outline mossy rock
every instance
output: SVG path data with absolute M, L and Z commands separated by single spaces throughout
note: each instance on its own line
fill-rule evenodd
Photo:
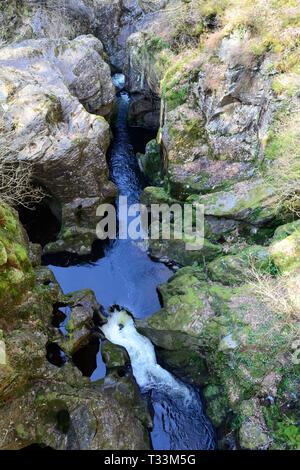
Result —
M 167 284 L 160 286 L 159 291 L 162 299 L 163 309 L 148 320 L 148 327 L 159 330 L 170 331 L 190 334 L 192 336 L 196 336 L 203 327 L 204 324 L 212 313 L 212 311 L 207 300 L 207 291 L 203 271 L 198 268 L 187 267 L 178 271 Z
M 28 253 L 29 249 L 28 242 L 23 229 L 19 221 L 17 213 L 7 205 L 2 203 L 0 206 L 0 256 L 1 260 L 0 267 L 0 302 L 2 306 L 1 315 L 8 313 L 10 308 L 19 301 L 24 294 L 33 286 L 35 277 L 32 268 Z
M 139 160 L 144 174 L 151 185 L 157 185 L 161 183 L 162 179 L 162 162 L 160 145 L 158 144 L 156 140 L 151 140 L 146 146 L 145 154 L 140 156 Z
M 128 355 L 125 349 L 119 346 L 115 345 L 107 340 L 106 341 L 102 343 L 102 347 L 101 349 L 104 362 L 109 369 L 118 367 L 122 367 L 129 363 L 129 360 Z
M 284 274 L 287 274 L 300 268 L 300 228 L 297 227 L 292 233 L 292 234 L 278 241 L 272 243 L 269 249 L 271 257 L 274 263 L 280 272 Z
M 174 199 L 172 199 L 168 192 L 163 188 L 162 187 L 148 186 L 150 187 L 146 187 L 142 193 L 141 198 L 141 204 L 143 204 L 147 206 L 151 206 L 151 204 L 172 204 L 178 202 Z
M 223 424 L 227 417 L 230 410 L 222 389 L 220 386 L 215 385 L 211 384 L 203 389 L 203 393 L 206 403 L 206 412 L 215 427 L 218 428 Z
M 240 409 L 240 413 L 242 417 L 242 423 L 239 432 L 239 437 L 240 445 L 242 449 L 256 450 L 264 450 L 268 448 L 271 442 L 270 436 L 267 431 L 259 401 L 255 399 L 242 402 Z
M 298 424 L 300 409 L 299 401 L 300 389 L 300 365 L 296 365 L 286 370 L 278 389 L 277 400 L 272 406 L 265 406 L 263 410 L 266 423 L 271 430 L 274 441 L 273 441 L 271 449 L 292 450 L 300 450 L 300 432 Z
M 198 246 L 195 242 L 195 250 L 187 249 L 187 245 L 192 246 L 191 242 L 183 236 L 183 239 L 159 240 L 149 239 L 149 250 L 152 256 L 159 259 L 160 258 L 166 257 L 171 260 L 182 266 L 198 265 L 203 267 L 208 262 L 216 258 L 222 254 L 222 245 L 216 243 L 212 243 L 208 240 L 204 240 L 203 246 L 200 250 Z
M 250 405 L 257 396 L 265 398 L 276 396 L 280 380 L 288 365 L 283 357 L 288 357 L 295 332 L 292 326 L 286 323 L 286 319 L 281 317 L 279 312 L 273 311 L 268 304 L 256 295 L 252 285 L 243 284 L 237 287 L 231 287 L 215 282 L 208 281 L 205 272 L 198 268 L 186 267 L 181 269 L 163 286 L 159 288 L 163 307 L 161 311 L 145 321 L 139 328 L 142 333 L 148 336 L 159 349 L 158 358 L 180 377 L 205 386 L 204 392 L 206 400 L 208 414 L 216 426 L 237 431 L 242 448 L 260 449 L 269 448 L 274 438 L 274 432 L 264 420 L 264 404 L 254 402 L 259 408 L 245 412 L 243 406 Z M 203 364 L 203 360 L 209 372 L 202 383 L 199 373 Z M 190 369 L 181 372 L 182 356 L 188 365 L 193 363 L 194 372 Z M 290 440 L 296 442 L 293 424 L 287 430 Z M 261 250 L 261 246 L 253 249 Z
M 277 215 L 277 209 L 275 193 L 272 187 L 261 179 L 259 180 L 251 180 L 234 185 L 231 190 L 217 192 L 201 196 L 194 196 L 187 200 L 193 202 L 197 202 L 204 205 L 205 209 L 205 216 L 223 217 L 246 222 L 257 226 L 261 226 L 275 219 Z
M 190 351 L 186 349 L 181 349 L 169 351 L 164 349 L 157 349 L 157 355 L 158 363 L 175 375 L 181 377 L 185 381 L 200 386 L 205 386 L 209 379 L 207 368 L 204 359 L 200 357 L 198 353 L 194 351 Z
M 261 272 L 269 273 L 275 270 L 268 250 L 269 249 L 261 246 L 252 246 L 244 249 L 237 254 L 220 257 L 208 264 L 208 270 L 210 277 L 213 281 L 221 282 L 225 285 L 236 285 L 244 283 L 248 279 L 250 278 L 250 270 L 254 268 Z
M 284 225 L 279 226 L 275 231 L 273 236 L 273 240 L 274 242 L 283 240 L 285 238 L 291 235 L 296 231 L 300 230 L 300 220 L 297 220 Z

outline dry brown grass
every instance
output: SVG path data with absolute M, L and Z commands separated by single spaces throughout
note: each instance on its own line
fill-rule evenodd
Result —
M 8 204 L 14 207 L 21 205 L 30 208 L 34 204 L 41 202 L 45 195 L 44 191 L 33 183 L 34 177 L 33 164 L 29 162 L 21 162 L 17 160 L 16 156 L 12 150 L 12 143 L 15 136 L 13 130 L 7 130 L 0 114 L 0 201 Z
M 205 72 L 205 76 L 203 84 L 204 89 L 210 91 L 217 91 L 220 87 L 225 79 L 226 69 L 225 65 L 223 64 L 215 65 L 217 64 L 212 64 L 206 63 L 208 64 L 204 64 L 203 68 Z
M 289 322 L 292 320 L 300 321 L 300 271 L 292 273 L 286 276 L 280 276 L 275 277 L 261 272 L 255 268 L 251 267 L 248 275 L 253 293 L 259 297 L 273 312 L 277 313 L 285 320 Z

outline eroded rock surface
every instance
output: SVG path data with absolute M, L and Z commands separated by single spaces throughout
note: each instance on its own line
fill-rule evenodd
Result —
M 85 235 L 86 241 L 77 242 L 88 251 L 95 236 L 96 218 L 96 206 L 103 202 L 112 201 L 116 193 L 113 184 L 109 181 L 106 154 L 110 141 L 109 125 L 101 114 L 107 114 L 112 108 L 115 93 L 111 80 L 109 67 L 103 59 L 103 50 L 101 42 L 92 36 L 81 36 L 71 41 L 65 39 L 49 40 L 51 39 L 29 40 L 0 49 L 1 74 L 0 78 L 3 119 L 7 136 L 7 158 L 11 161 L 22 161 L 32 164 L 35 178 L 62 207 L 62 227 L 71 230 L 70 238 L 80 235 Z M 67 239 L 66 233 L 62 233 L 62 238 Z
M 113 367 L 124 365 L 112 358 L 113 349 L 107 358 L 108 372 L 106 377 L 94 384 L 84 377 L 72 362 L 69 349 L 64 347 L 68 344 L 74 345 L 95 327 L 94 321 L 101 321 L 101 312 L 93 294 L 84 290 L 65 297 L 50 270 L 40 267 L 33 270 L 30 264 L 28 242 L 19 223 L 16 213 L 4 205 L 1 205 L 1 222 L 2 264 L 0 268 L 0 299 L 1 303 L 0 320 L 0 415 L 1 424 L 0 449 L 20 449 L 35 444 L 56 449 L 149 449 L 147 430 L 150 421 L 136 385 L 130 375 L 130 369 L 121 377 L 113 371 Z M 58 305 L 65 306 L 70 305 L 72 312 L 68 333 L 69 339 L 59 339 L 59 332 L 53 325 L 53 317 Z M 48 353 L 46 358 L 47 347 L 54 342 L 61 345 L 62 362 L 58 363 Z

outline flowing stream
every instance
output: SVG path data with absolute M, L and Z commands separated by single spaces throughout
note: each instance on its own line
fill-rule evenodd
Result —
M 157 364 L 155 351 L 151 341 L 137 332 L 133 318 L 125 311 L 113 311 L 109 316 L 107 324 L 102 329 L 107 339 L 113 343 L 125 347 L 130 357 L 133 374 L 143 394 L 150 398 L 154 414 L 154 425 L 151 433 L 152 445 L 155 450 L 188 450 L 215 449 L 214 430 L 204 413 L 200 395 L 194 388 L 183 383 Z M 107 311 L 112 305 L 118 305 L 131 312 L 135 318 L 142 318 L 157 312 L 160 308 L 157 286 L 165 282 L 171 277 L 172 273 L 165 265 L 152 261 L 148 256 L 142 240 L 137 242 L 117 239 L 106 249 L 105 257 L 95 262 L 66 267 L 50 266 L 65 293 L 86 288 L 93 289 L 99 301 Z M 113 79 L 118 90 L 118 112 L 115 125 L 114 139 L 110 153 L 110 169 L 111 177 L 118 187 L 120 195 L 127 196 L 129 204 L 138 203 L 143 186 L 143 179 L 130 139 L 127 126 L 127 116 L 130 97 L 123 89 L 125 76 L 118 74 Z

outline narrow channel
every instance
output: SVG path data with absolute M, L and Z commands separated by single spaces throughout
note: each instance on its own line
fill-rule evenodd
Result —
M 138 242 L 117 239 L 106 248 L 105 256 L 96 261 L 65 267 L 51 265 L 50 267 L 65 293 L 88 288 L 94 291 L 98 300 L 107 312 L 114 305 L 122 306 L 122 311 L 116 310 L 108 314 L 108 323 L 101 328 L 108 340 L 125 348 L 130 356 L 133 373 L 142 393 L 150 401 L 154 416 L 154 425 L 151 434 L 152 445 L 154 450 L 211 450 L 216 447 L 214 431 L 204 412 L 200 394 L 192 387 L 180 381 L 157 364 L 155 350 L 151 342 L 137 332 L 133 318 L 144 318 L 157 312 L 161 308 L 156 288 L 171 277 L 172 273 L 164 264 L 152 261 L 148 256 L 142 240 Z M 127 196 L 129 204 L 138 203 L 143 186 L 143 178 L 130 140 L 127 123 L 127 116 L 130 98 L 124 87 L 124 75 L 116 74 L 113 78 L 118 91 L 117 100 L 118 110 L 114 128 L 114 138 L 110 153 L 110 170 L 111 178 L 117 186 L 120 195 Z

